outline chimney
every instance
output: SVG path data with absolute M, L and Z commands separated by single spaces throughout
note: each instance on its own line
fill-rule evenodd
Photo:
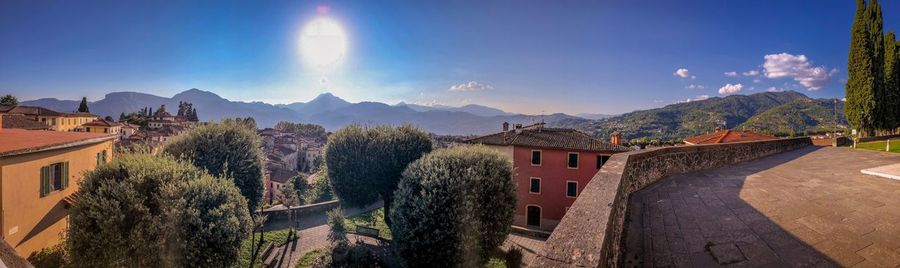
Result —
M 611 143 L 617 145 L 621 145 L 621 134 L 617 132 L 613 132 L 611 135 L 610 140 Z
M 503 132 L 507 132 L 509 129 L 509 123 L 507 122 L 503 122 L 502 125 L 502 130 Z
M 522 131 L 522 126 L 523 128 L 522 124 L 515 124 L 515 132 L 517 133 L 521 133 Z
M 715 133 L 717 133 L 721 131 L 721 127 L 716 127 L 715 129 Z

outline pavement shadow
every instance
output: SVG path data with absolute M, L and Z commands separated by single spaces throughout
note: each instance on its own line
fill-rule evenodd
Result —
M 631 195 L 626 222 L 624 267 L 703 267 L 730 266 L 773 267 L 838 266 L 834 261 L 788 231 L 789 226 L 782 226 L 742 198 L 741 194 L 747 179 L 759 173 L 795 160 L 822 148 L 809 146 L 803 148 L 727 167 L 678 175 L 663 179 Z

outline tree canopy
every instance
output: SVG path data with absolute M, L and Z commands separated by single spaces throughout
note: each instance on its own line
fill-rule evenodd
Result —
M 16 97 L 10 94 L 7 94 L 0 97 L 0 106 L 14 106 L 18 105 L 19 101 Z
M 174 138 L 162 149 L 165 153 L 188 160 L 196 166 L 214 175 L 233 178 L 235 184 L 240 190 L 243 196 L 247 198 L 249 208 L 254 211 L 259 205 L 263 192 L 263 154 L 260 148 L 261 141 L 253 129 L 248 128 L 245 120 L 233 120 L 222 123 L 211 123 L 196 127 Z
M 488 254 L 501 245 L 508 235 L 513 218 L 516 199 L 511 163 L 501 154 L 481 146 L 471 146 L 437 150 L 410 164 L 404 173 L 396 193 L 396 198 L 390 218 L 395 222 L 390 227 L 393 235 L 394 249 L 407 263 L 408 267 L 480 267 L 488 258 Z
M 432 149 L 432 144 L 428 135 L 420 129 L 410 126 L 393 127 L 383 126 L 368 128 L 352 125 L 335 132 L 329 138 L 324 149 L 324 156 L 329 178 L 336 195 L 347 205 L 360 206 L 376 201 L 380 196 L 384 201 L 387 214 L 400 178 L 404 169 L 411 163 Z M 390 225 L 390 220 L 385 221 Z
M 77 111 L 79 112 L 86 113 L 90 113 L 87 100 L 86 97 L 83 97 L 80 103 Z
M 111 162 L 86 173 L 79 185 L 79 198 L 70 211 L 67 245 L 74 267 L 167 267 L 180 266 L 219 267 L 228 266 L 236 260 L 241 241 L 249 235 L 250 220 L 246 202 L 228 179 L 218 179 L 187 163 L 166 155 L 156 156 L 145 154 L 124 154 Z
M 846 84 L 846 100 L 845 109 L 849 121 L 854 128 L 860 131 L 860 135 L 866 136 L 893 133 L 900 125 L 900 104 L 900 88 L 898 88 L 896 63 L 898 59 L 897 44 L 895 34 L 889 32 L 886 37 L 883 32 L 883 20 L 881 6 L 877 0 L 871 0 L 868 4 L 863 0 L 857 0 L 856 14 L 852 28 L 848 64 L 848 80 Z

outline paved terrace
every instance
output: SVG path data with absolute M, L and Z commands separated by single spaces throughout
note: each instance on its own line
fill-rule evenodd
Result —
M 900 267 L 900 181 L 862 174 L 859 170 L 900 162 L 900 154 L 895 154 L 830 147 L 807 147 L 728 167 L 673 176 L 659 181 L 631 195 L 625 238 L 624 265 L 628 267 L 703 267 L 729 264 L 739 266 L 762 267 L 833 266 L 856 267 Z

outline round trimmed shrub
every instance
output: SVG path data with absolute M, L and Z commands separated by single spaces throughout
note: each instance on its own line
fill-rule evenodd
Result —
M 484 265 L 492 251 L 502 244 L 509 232 L 513 217 L 516 200 L 511 164 L 503 155 L 482 146 L 470 146 L 437 150 L 412 163 L 405 171 L 395 194 L 396 199 L 390 216 L 394 223 L 391 227 L 396 252 L 411 267 L 472 267 Z
M 251 125 L 252 118 L 244 119 L 225 120 L 221 123 L 210 123 L 196 127 L 176 137 L 165 145 L 164 152 L 178 158 L 188 160 L 196 166 L 216 176 L 233 178 L 234 185 L 238 187 L 246 199 L 250 210 L 257 209 L 263 194 L 263 154 L 260 148 L 261 142 Z
M 117 157 L 111 162 L 86 173 L 79 184 L 78 199 L 70 210 L 67 246 L 72 265 L 76 267 L 175 267 L 180 266 L 219 267 L 231 265 L 241 244 L 234 244 L 232 240 L 241 240 L 248 236 L 249 216 L 244 198 L 237 194 L 238 190 L 228 180 L 215 178 L 188 163 L 166 155 L 158 156 L 143 154 L 124 154 Z

